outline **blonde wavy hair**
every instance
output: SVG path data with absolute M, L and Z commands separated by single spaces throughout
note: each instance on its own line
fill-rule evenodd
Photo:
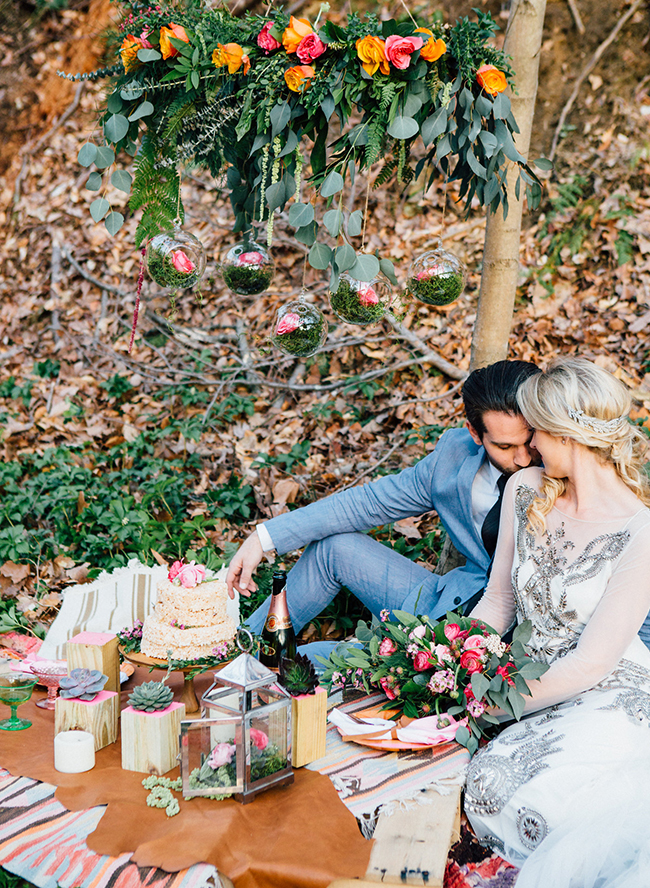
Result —
M 650 506 L 650 483 L 642 468 L 646 459 L 647 440 L 643 434 L 626 419 L 633 403 L 628 388 L 610 373 L 584 358 L 563 358 L 555 361 L 546 370 L 527 379 L 518 390 L 517 399 L 520 410 L 531 427 L 548 433 L 556 437 L 569 437 L 594 452 L 604 463 L 613 465 L 619 477 L 626 485 L 646 506 Z M 543 474 L 541 494 L 534 499 L 528 511 L 529 525 L 534 532 L 542 532 L 546 525 L 546 518 L 558 497 L 564 493 L 567 485 L 563 479 L 551 478 Z

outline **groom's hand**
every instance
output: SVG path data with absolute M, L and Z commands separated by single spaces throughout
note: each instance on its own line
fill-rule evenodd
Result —
M 226 579 L 229 598 L 234 599 L 234 589 L 249 598 L 252 591 L 256 591 L 257 585 L 252 579 L 252 574 L 262 559 L 264 553 L 257 532 L 253 531 L 239 549 L 231 560 Z

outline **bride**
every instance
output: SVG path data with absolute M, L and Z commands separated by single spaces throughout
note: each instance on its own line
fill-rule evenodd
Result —
M 632 402 L 627 388 L 613 376 L 583 358 L 559 359 L 546 372 L 527 379 L 517 395 L 521 411 L 534 431 L 532 443 L 542 457 L 543 469 L 529 468 L 516 473 L 506 486 L 495 562 L 486 593 L 471 614 L 503 634 L 514 621 L 532 620 L 533 630 L 530 646 L 534 658 L 551 665 L 541 679 L 533 682 L 522 721 L 511 725 L 474 756 L 469 768 L 464 807 L 478 838 L 520 869 L 516 888 L 639 888 L 650 885 L 650 654 L 637 634 L 650 607 L 650 487 L 643 471 L 645 438 L 626 418 Z

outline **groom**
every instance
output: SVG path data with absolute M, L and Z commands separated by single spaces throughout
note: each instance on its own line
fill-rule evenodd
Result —
M 291 618 L 296 631 L 318 615 L 345 585 L 377 616 L 382 609 L 401 609 L 438 619 L 448 611 L 462 609 L 484 589 L 496 541 L 502 490 L 509 475 L 540 460 L 536 451 L 529 448 L 532 432 L 519 411 L 515 395 L 523 381 L 539 371 L 532 362 L 502 361 L 470 373 L 462 389 L 467 428 L 447 430 L 440 438 L 434 451 L 410 468 L 326 498 L 258 525 L 233 557 L 226 578 L 231 596 L 233 587 L 245 595 L 256 588 L 251 576 L 266 551 L 274 550 L 280 555 L 307 546 L 287 578 L 287 597 Z M 466 558 L 466 564 L 440 577 L 363 533 L 372 528 L 436 509 L 456 549 Z M 256 634 L 262 630 L 268 610 L 268 600 L 253 613 L 247 623 Z

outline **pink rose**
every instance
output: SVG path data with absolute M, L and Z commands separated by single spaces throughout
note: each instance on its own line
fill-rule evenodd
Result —
M 423 651 L 419 651 L 413 659 L 413 664 L 415 671 L 422 672 L 432 667 L 430 660 L 431 655 L 428 653 Z
M 189 564 L 184 565 L 178 573 L 177 577 L 183 587 L 188 588 L 193 588 L 205 580 L 206 571 L 202 565 L 198 565 L 193 561 Z
M 323 54 L 327 47 L 315 33 L 311 33 L 302 38 L 297 47 L 296 52 L 301 63 L 308 64 Z
M 234 744 L 224 743 L 219 743 L 212 750 L 208 759 L 207 763 L 213 770 L 231 762 L 236 750 L 236 746 Z
M 410 63 L 412 53 L 422 48 L 424 41 L 419 37 L 402 37 L 398 35 L 390 35 L 385 42 L 385 52 L 386 56 L 393 66 L 401 70 L 408 68 Z
M 501 676 L 502 678 L 506 680 L 509 685 L 514 686 L 515 684 L 514 680 L 510 677 L 509 670 L 511 668 L 510 663 L 506 665 L 497 667 L 496 674 Z
M 139 40 L 142 47 L 143 48 L 153 49 L 153 45 L 149 42 L 147 38 L 150 32 L 150 29 L 146 28 L 141 32 Z
M 475 672 L 481 671 L 483 664 L 480 655 L 475 651 L 469 650 L 462 653 L 460 659 L 460 663 L 461 667 L 467 670 L 471 675 Z
M 484 652 L 486 646 L 485 639 L 482 635 L 471 635 L 465 639 L 463 646 L 463 651 L 472 650 Z
M 264 259 L 263 255 L 258 251 L 251 251 L 240 254 L 237 260 L 237 265 L 242 266 L 247 266 L 260 265 L 263 263 Z
M 423 639 L 426 633 L 426 625 L 421 625 L 414 628 L 411 632 L 409 636 L 410 638 L 414 638 Z
M 434 653 L 439 662 L 447 662 L 452 663 L 454 659 L 453 655 L 450 650 L 448 646 L 441 644 L 437 644 L 434 648 Z
M 395 642 L 388 638 L 384 638 L 381 642 L 378 650 L 380 655 L 384 656 L 388 656 L 392 654 L 397 650 L 397 646 Z
M 175 269 L 180 272 L 189 273 L 193 271 L 196 267 L 195 263 L 192 262 L 182 249 L 171 252 L 172 263 Z
M 389 700 L 393 700 L 397 697 L 397 693 L 389 686 L 386 677 L 380 679 L 380 684 L 385 693 Z
M 276 329 L 276 335 L 282 335 L 293 332 L 300 327 L 300 317 L 295 313 L 290 312 L 284 315 L 279 322 Z
M 268 735 L 263 731 L 252 728 L 250 730 L 250 736 L 251 740 L 258 750 L 264 750 L 268 744 L 269 740 Z
M 257 37 L 257 45 L 267 53 L 280 48 L 281 43 L 274 38 L 269 32 L 274 25 L 274 21 L 268 21 L 262 28 Z
M 176 578 L 183 567 L 184 563 L 181 559 L 180 561 L 176 560 L 172 565 L 169 570 L 168 575 L 168 580 L 171 582 Z
M 379 300 L 376 291 L 370 286 L 361 286 L 358 290 L 359 302 L 363 305 L 377 305 Z
M 457 638 L 461 633 L 460 625 L 451 623 L 453 624 L 447 624 L 444 628 L 444 634 L 450 642 Z
M 417 280 L 426 280 L 437 275 L 444 274 L 445 270 L 442 266 L 435 264 L 425 269 L 424 269 L 417 274 Z

